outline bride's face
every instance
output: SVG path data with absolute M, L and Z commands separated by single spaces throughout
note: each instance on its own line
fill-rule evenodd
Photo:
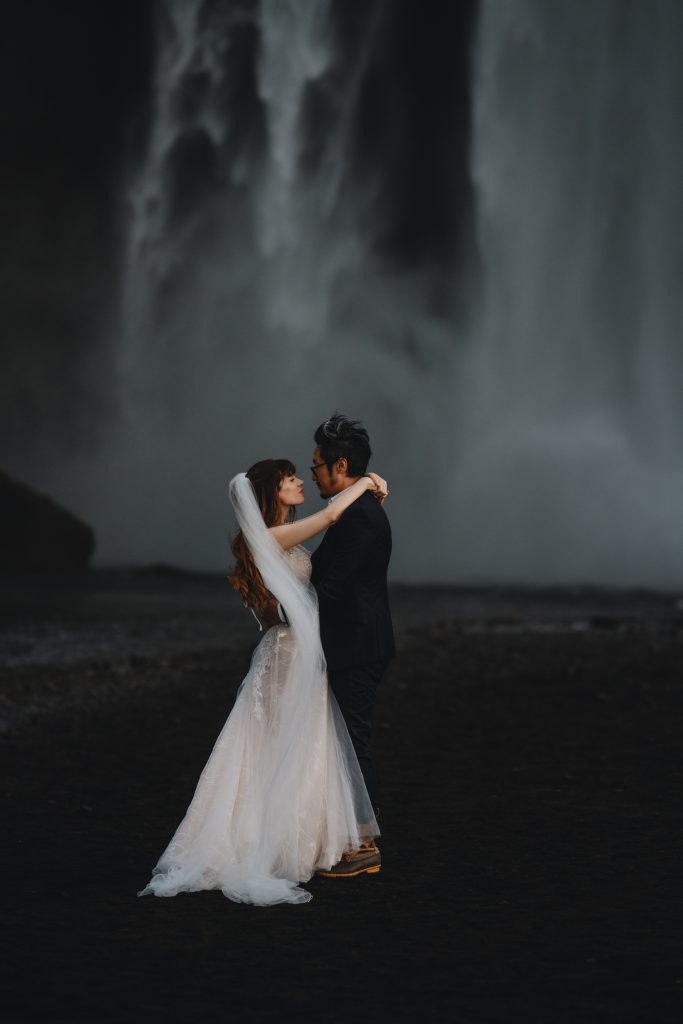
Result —
M 304 500 L 303 480 L 298 478 L 293 474 L 284 477 L 280 485 L 278 493 L 278 497 L 283 513 L 286 513 L 290 507 L 302 504 Z

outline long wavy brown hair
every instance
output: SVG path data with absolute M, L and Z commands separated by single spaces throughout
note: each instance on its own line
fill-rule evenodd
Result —
M 280 522 L 281 511 L 278 499 L 278 494 L 283 478 L 296 474 L 296 466 L 288 459 L 268 459 L 258 462 L 248 469 L 246 475 L 252 484 L 258 504 L 267 528 L 276 525 Z M 247 606 L 258 611 L 264 611 L 276 604 L 276 599 L 266 587 L 253 559 L 247 544 L 240 529 L 231 541 L 231 549 L 236 561 L 234 568 L 228 579 L 233 587 L 240 595 Z M 295 517 L 295 509 L 291 507 L 285 521 L 292 521 Z

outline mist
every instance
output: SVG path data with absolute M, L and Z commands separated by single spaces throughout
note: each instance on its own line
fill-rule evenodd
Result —
M 17 318 L 8 342 L 16 383 L 6 396 L 4 468 L 65 503 L 95 526 L 98 565 L 162 562 L 221 573 L 229 564 L 229 478 L 262 457 L 291 457 L 307 481 L 315 427 L 336 409 L 363 421 L 371 434 L 374 468 L 390 481 L 394 580 L 442 582 L 592 583 L 673 587 L 682 583 L 681 354 L 681 69 L 677 49 L 683 14 L 674 0 L 628 6 L 612 0 L 589 6 L 538 0 L 431 5 L 429 15 L 406 2 L 170 2 L 123 10 L 103 67 L 120 69 L 118 47 L 134 54 L 134 71 L 107 120 L 97 91 L 83 108 L 98 126 L 90 140 L 100 161 L 78 198 L 65 203 L 66 185 L 43 186 L 42 209 L 77 210 L 85 227 L 80 240 L 62 214 L 49 245 L 41 224 L 26 227 L 23 243 L 47 262 L 25 257 L 24 288 L 32 273 L 40 316 Z M 85 138 L 72 163 L 81 168 L 90 148 L 83 118 L 64 144 Z M 320 503 L 309 483 L 306 510 Z M 53 313 L 41 299 L 57 290 Z M 75 325 L 57 330 L 67 310 Z

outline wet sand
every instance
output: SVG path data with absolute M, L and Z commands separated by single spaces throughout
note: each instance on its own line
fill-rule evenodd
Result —
M 2 765 L 6 870 L 4 1018 L 9 1021 L 277 1020 L 290 1015 L 318 1021 L 454 1019 L 459 1022 L 679 1022 L 683 1009 L 681 921 L 681 739 L 683 624 L 675 595 L 579 590 L 474 590 L 405 587 L 394 592 L 400 652 L 380 687 L 375 749 L 381 777 L 383 872 L 350 880 L 312 880 L 309 905 L 258 908 L 235 905 L 217 891 L 143 900 L 135 896 L 179 821 L 246 669 L 257 633 L 238 606 L 224 615 L 224 589 L 209 579 L 98 576 L 83 580 L 3 581 L 0 604 L 5 614 Z M 64 650 L 55 641 L 57 622 L 65 635 Z

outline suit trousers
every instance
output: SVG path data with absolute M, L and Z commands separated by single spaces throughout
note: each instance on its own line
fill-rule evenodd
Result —
M 388 665 L 388 661 L 384 660 L 358 667 L 334 669 L 328 669 L 329 682 L 347 726 L 371 802 L 377 817 L 378 813 L 377 796 L 377 777 L 370 750 L 373 713 L 377 688 Z

